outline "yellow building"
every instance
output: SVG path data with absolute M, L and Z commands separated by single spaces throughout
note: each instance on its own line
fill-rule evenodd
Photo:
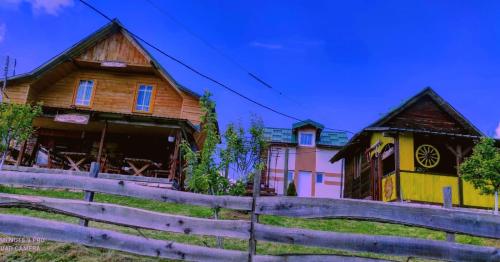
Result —
M 346 146 L 331 159 L 332 163 L 345 159 L 343 196 L 347 198 L 362 198 L 385 201 L 401 200 L 414 202 L 443 203 L 443 188 L 448 186 L 452 188 L 453 205 L 489 208 L 493 206 L 493 197 L 481 195 L 474 189 L 470 183 L 463 181 L 460 177 L 457 167 L 470 153 L 475 143 L 484 135 L 470 122 L 430 88 L 426 88 L 394 110 L 353 136 Z

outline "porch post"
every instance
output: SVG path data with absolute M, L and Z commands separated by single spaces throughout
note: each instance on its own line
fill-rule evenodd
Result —
M 18 157 L 16 161 L 16 166 L 18 166 L 22 164 L 22 160 L 24 157 L 25 152 L 27 144 L 29 138 L 26 140 L 25 140 L 20 149 Z
M 175 178 L 176 165 L 180 149 L 181 132 L 179 129 L 176 133 L 175 140 L 174 152 L 170 155 L 170 162 L 169 179 L 171 179 L 171 180 Z
M 396 185 L 396 187 L 397 197 L 399 201 L 403 201 L 403 195 L 401 187 L 400 170 L 400 144 L 399 133 L 394 134 L 394 149 L 395 165 Z
M 99 165 L 102 170 L 103 166 L 101 163 L 101 160 L 104 144 L 108 124 L 107 121 L 105 121 L 104 126 L 102 130 L 101 135 L 99 147 L 97 156 L 96 161 Z
M 463 206 L 464 202 L 463 197 L 463 182 L 461 177 L 460 174 L 459 168 L 461 163 L 462 155 L 462 148 L 460 144 L 457 144 L 456 149 L 456 168 L 458 183 L 459 202 L 459 206 Z
M 284 170 L 283 185 L 283 196 L 287 196 L 287 191 L 289 182 L 288 179 L 288 171 L 289 154 L 289 150 L 288 145 L 285 150 Z M 269 150 L 269 156 L 271 159 L 271 147 Z M 270 164 L 268 168 L 270 169 Z M 276 176 L 276 171 L 275 174 Z M 276 170 L 276 167 L 275 168 Z
M 378 153 L 377 160 L 377 166 L 376 179 L 375 192 L 376 192 L 374 200 L 381 201 L 383 200 L 382 195 L 382 187 L 383 167 L 383 157 L 382 153 Z

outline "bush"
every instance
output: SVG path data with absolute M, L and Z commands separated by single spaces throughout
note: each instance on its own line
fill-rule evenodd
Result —
M 287 196 L 297 196 L 296 188 L 294 183 L 292 182 L 288 185 L 287 192 Z
M 228 192 L 230 195 L 237 196 L 243 196 L 246 191 L 246 187 L 242 180 L 239 180 L 235 183 L 231 185 L 230 186 Z

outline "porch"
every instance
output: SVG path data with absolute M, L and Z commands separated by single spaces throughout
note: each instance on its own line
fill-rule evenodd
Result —
M 180 143 L 182 139 L 188 141 L 192 147 L 196 148 L 195 136 L 196 128 L 186 120 L 155 117 L 148 115 L 141 115 L 123 114 L 71 109 L 49 108 L 45 107 L 43 115 L 35 120 L 33 124 L 36 128 L 36 133 L 27 141 L 11 153 L 17 165 L 76 171 L 89 171 L 90 163 L 95 161 L 100 163 L 100 172 L 114 174 L 174 179 L 181 181 L 181 164 Z

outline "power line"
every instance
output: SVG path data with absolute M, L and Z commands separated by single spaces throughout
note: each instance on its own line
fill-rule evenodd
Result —
M 299 102 L 291 98 L 286 95 L 281 91 L 275 88 L 271 85 L 255 74 L 250 72 L 247 68 L 233 58 L 222 51 L 207 41 L 184 24 L 177 19 L 167 11 L 152 0 L 144 0 L 147 2 L 161 13 L 163 14 L 180 27 L 214 51 L 223 57 L 244 72 L 253 79 L 262 85 L 276 92 L 280 95 L 296 103 L 300 103 Z
M 238 96 L 259 106 L 277 114 L 288 118 L 297 121 L 303 121 L 303 120 L 283 112 L 277 110 L 269 106 L 263 104 L 245 95 L 240 93 L 234 89 L 207 75 L 201 72 L 177 58 L 169 54 L 161 49 L 150 43 L 141 37 L 124 27 L 122 27 L 125 31 L 151 48 L 164 55 L 170 59 L 183 66 L 194 73 L 222 87 Z M 95 7 L 83 0 L 78 0 L 82 3 L 106 19 L 111 22 L 114 22 L 111 18 L 99 10 Z M 327 128 L 331 130 L 352 133 L 354 133 L 350 131 L 346 130 Z

